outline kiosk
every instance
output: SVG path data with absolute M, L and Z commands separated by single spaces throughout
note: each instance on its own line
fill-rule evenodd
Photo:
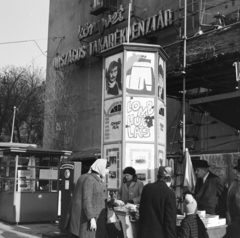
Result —
M 108 159 L 111 163 L 107 180 L 109 190 L 114 190 L 117 192 L 121 185 L 122 179 L 122 171 L 125 167 L 130 166 L 134 167 L 137 173 L 138 178 L 145 184 L 155 181 L 158 167 L 166 163 L 166 94 L 165 90 L 166 82 L 165 76 L 167 55 L 160 45 L 155 45 L 132 43 L 124 43 L 102 52 L 103 61 L 102 114 L 102 154 L 104 158 Z
M 39 148 L 33 145 L 31 146 L 25 144 L 15 143 L 0 143 L 0 219 L 6 221 L 14 223 L 25 222 L 32 222 L 53 221 L 57 220 L 58 216 L 59 177 L 60 160 L 62 156 L 68 156 L 72 152 L 68 151 L 51 150 Z

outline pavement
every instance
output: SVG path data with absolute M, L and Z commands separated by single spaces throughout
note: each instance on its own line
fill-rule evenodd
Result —
M 57 234 L 61 232 L 58 228 L 58 223 L 54 223 L 28 224 L 11 224 L 0 221 L 0 238 L 42 238 L 42 234 L 50 233 L 51 232 L 55 234 Z

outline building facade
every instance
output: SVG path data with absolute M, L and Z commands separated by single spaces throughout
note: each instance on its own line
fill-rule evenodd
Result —
M 186 76 L 186 145 L 192 155 L 201 156 L 201 154 L 231 154 L 224 160 L 213 159 L 212 164 L 218 167 L 224 167 L 224 177 L 229 171 L 229 167 L 236 163 L 239 149 L 240 109 L 238 109 L 240 94 L 238 90 L 238 74 L 236 74 L 238 67 L 240 41 L 238 33 L 240 27 L 239 18 L 239 3 L 235 1 L 203 0 L 195 1 L 187 0 L 187 26 L 186 55 L 183 48 L 184 16 L 184 0 L 178 0 L 160 1 L 156 0 L 146 1 L 132 1 L 130 12 L 128 0 L 85 0 L 57 1 L 51 0 L 50 5 L 46 95 L 44 141 L 44 146 L 48 148 L 73 150 L 73 159 L 80 160 L 99 157 L 101 153 L 102 101 L 102 67 L 103 63 L 101 52 L 112 48 L 127 41 L 136 43 L 160 45 L 168 55 L 169 59 L 166 64 L 166 98 L 165 102 L 166 110 L 165 114 L 167 119 L 166 128 L 168 158 L 182 158 L 182 132 L 183 60 L 186 56 L 186 68 L 184 72 Z M 128 36 L 129 14 L 131 29 Z M 212 160 L 210 155 L 206 159 Z

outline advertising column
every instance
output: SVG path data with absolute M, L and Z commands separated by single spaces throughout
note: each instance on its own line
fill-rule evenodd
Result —
M 131 44 L 122 45 L 103 53 L 103 98 L 102 129 L 102 155 L 111 162 L 110 172 L 107 181 L 109 189 L 119 189 L 122 177 L 122 171 L 125 167 L 130 166 L 134 167 L 137 173 L 138 179 L 142 180 L 144 184 L 156 181 L 156 171 L 159 166 L 165 164 L 166 150 L 166 117 L 165 68 L 166 54 L 159 45 Z

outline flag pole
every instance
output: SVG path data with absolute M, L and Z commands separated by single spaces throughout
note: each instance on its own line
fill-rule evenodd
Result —
M 127 43 L 129 43 L 130 33 L 130 27 L 131 13 L 132 4 L 132 0 L 130 0 L 129 3 L 128 19 L 127 36 Z
M 182 70 L 183 78 L 183 97 L 182 101 L 183 105 L 183 129 L 182 133 L 183 141 L 183 155 L 184 155 L 186 148 L 186 141 L 185 134 L 186 128 L 185 130 L 186 118 L 186 107 L 185 100 L 186 82 L 186 74 L 185 70 L 186 66 L 186 49 L 187 29 L 187 0 L 184 0 L 184 31 L 183 42 L 184 46 L 183 49 L 183 72 Z

